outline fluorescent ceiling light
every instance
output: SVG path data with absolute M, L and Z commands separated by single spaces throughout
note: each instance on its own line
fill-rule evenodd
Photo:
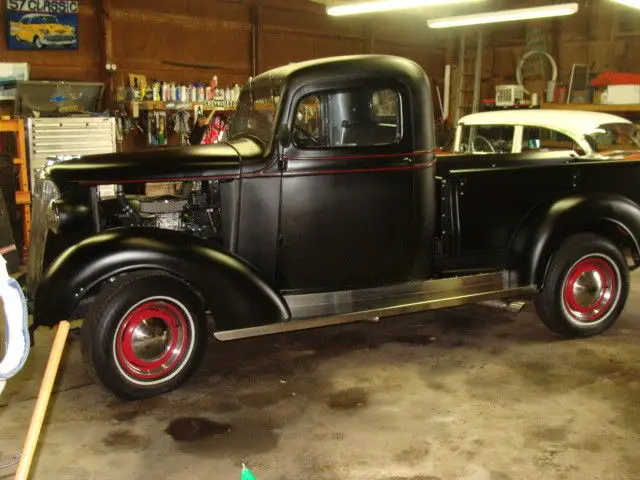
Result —
M 640 9 L 640 0 L 611 0 L 614 2 L 623 5 L 638 9 Z
M 579 7 L 577 2 L 549 6 L 518 9 L 451 17 L 428 20 L 427 23 L 430 28 L 444 28 L 465 26 L 512 21 L 535 19 L 568 15 L 576 13 Z
M 327 14 L 333 16 L 337 16 L 368 13 L 393 10 L 430 6 L 447 5 L 462 3 L 469 3 L 483 1 L 485 0 L 379 0 L 369 2 L 348 4 L 336 6 L 327 7 Z

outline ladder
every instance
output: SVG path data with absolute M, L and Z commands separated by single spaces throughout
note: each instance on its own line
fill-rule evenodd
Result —
M 31 207 L 31 193 L 29 190 L 29 177 L 26 150 L 26 142 L 24 121 L 20 119 L 13 119 L 11 120 L 0 120 L 0 133 L 10 133 L 15 134 L 15 142 L 16 150 L 13 162 L 17 170 L 17 183 L 19 188 L 16 192 L 16 204 L 22 211 L 23 243 L 23 249 L 26 253 L 29 247 L 30 237 Z M 21 258 L 24 252 L 19 252 Z
M 463 116 L 479 111 L 482 69 L 483 47 L 483 36 L 481 32 L 474 34 L 462 34 L 460 39 L 459 48 L 458 73 L 459 78 L 456 113 L 455 120 L 456 124 Z

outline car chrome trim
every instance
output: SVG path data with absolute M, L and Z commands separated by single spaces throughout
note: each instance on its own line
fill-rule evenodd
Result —
M 361 290 L 284 296 L 294 316 L 291 321 L 241 329 L 217 332 L 213 335 L 219 340 L 224 341 L 356 322 L 377 321 L 382 317 L 394 316 L 493 300 L 504 299 L 528 299 L 538 292 L 535 286 L 510 286 L 511 278 L 506 272 L 442 279 Z

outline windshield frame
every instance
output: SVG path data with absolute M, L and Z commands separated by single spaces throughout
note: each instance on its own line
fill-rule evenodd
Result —
M 276 133 L 279 122 L 283 100 L 283 85 L 280 79 L 275 79 L 270 78 L 260 81 L 254 81 L 250 80 L 242 89 L 236 105 L 235 110 L 229 121 L 229 126 L 227 132 L 227 139 L 232 140 L 242 138 L 250 138 L 264 145 L 267 152 L 271 149 Z M 256 105 L 256 100 L 265 99 L 267 98 L 272 99 L 275 109 L 272 113 L 271 125 L 266 129 L 263 130 L 250 128 L 242 128 L 237 122 L 249 122 L 250 118 L 245 119 L 242 115 L 245 108 L 260 114 L 260 108 L 253 109 L 253 105 Z M 256 92 L 262 93 L 256 97 Z M 265 112 L 270 112 L 270 109 L 265 109 Z M 266 91 L 267 95 L 261 94 Z M 235 127 L 239 130 L 234 131 Z M 260 117 L 264 117 L 263 113 Z

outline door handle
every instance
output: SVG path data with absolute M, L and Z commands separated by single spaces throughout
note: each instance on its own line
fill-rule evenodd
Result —
M 281 171 L 285 171 L 287 169 L 288 165 L 288 161 L 283 155 L 279 155 L 278 158 L 277 162 L 279 170 Z

